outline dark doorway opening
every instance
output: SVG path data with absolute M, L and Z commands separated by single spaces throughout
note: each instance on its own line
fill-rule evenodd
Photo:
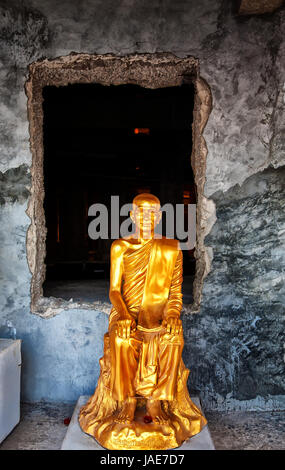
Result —
M 141 192 L 150 192 L 158 196 L 162 204 L 196 204 L 196 192 L 190 158 L 192 147 L 192 118 L 194 102 L 194 85 L 155 89 L 142 88 L 136 85 L 105 86 L 94 84 L 77 84 L 61 87 L 48 86 L 43 89 L 44 131 L 44 176 L 45 198 L 44 205 L 47 229 L 46 250 L 46 279 L 43 285 L 44 296 L 89 301 L 108 299 L 110 260 L 110 247 L 113 240 L 110 229 L 108 240 L 92 240 L 88 234 L 88 226 L 93 218 L 88 216 L 88 208 L 95 203 L 101 203 L 111 210 L 111 196 L 118 195 L 120 199 L 120 206 L 131 202 L 134 196 Z M 185 303 L 192 303 L 192 285 L 195 273 L 194 250 L 183 250 L 184 274 L 183 291 Z

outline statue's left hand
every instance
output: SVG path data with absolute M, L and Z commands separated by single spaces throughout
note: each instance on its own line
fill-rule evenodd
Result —
M 173 335 L 175 334 L 179 334 L 182 330 L 182 321 L 179 319 L 181 318 L 173 317 L 168 317 L 170 318 L 166 318 L 163 322 L 163 326 L 166 328 L 167 332 Z
M 132 319 L 125 319 L 127 318 L 119 320 L 116 323 L 115 331 L 118 336 L 124 339 L 128 339 L 130 337 L 131 331 L 135 329 L 136 325 L 135 321 Z

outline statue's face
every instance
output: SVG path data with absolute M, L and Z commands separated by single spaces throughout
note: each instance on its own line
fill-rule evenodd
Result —
M 143 201 L 137 205 L 135 205 L 131 215 L 134 222 L 142 237 L 146 239 L 151 237 L 154 231 L 155 226 L 159 223 L 161 216 L 161 212 L 159 209 L 157 204 L 151 201 Z

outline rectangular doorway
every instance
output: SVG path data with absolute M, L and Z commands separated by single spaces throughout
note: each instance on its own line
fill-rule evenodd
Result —
M 44 206 L 47 231 L 46 242 L 46 273 L 43 289 L 44 297 L 52 297 L 81 302 L 108 301 L 110 258 L 110 247 L 113 240 L 110 228 L 108 239 L 92 240 L 88 234 L 88 226 L 93 218 L 88 216 L 89 207 L 95 203 L 101 203 L 111 210 L 111 196 L 118 195 L 120 199 L 120 206 L 130 202 L 139 192 L 150 192 L 158 196 L 162 204 L 196 204 L 196 192 L 190 159 L 192 148 L 192 128 L 194 97 L 194 88 L 192 84 L 154 89 L 144 88 L 137 85 L 102 85 L 89 83 L 63 86 L 47 86 L 43 88 L 44 186 L 45 193 Z M 194 250 L 183 250 L 184 271 L 183 292 L 185 304 L 192 303 L 192 286 L 195 274 Z

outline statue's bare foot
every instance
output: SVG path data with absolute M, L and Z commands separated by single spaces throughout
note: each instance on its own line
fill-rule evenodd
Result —
M 161 405 L 161 400 L 149 399 L 147 401 L 147 410 L 153 421 L 154 422 L 161 424 L 166 424 L 169 422 L 169 418 L 166 413 L 162 410 Z
M 115 419 L 116 423 L 131 423 L 133 420 L 137 402 L 136 398 L 130 397 L 129 396 L 123 403 L 122 407 L 119 412 Z

